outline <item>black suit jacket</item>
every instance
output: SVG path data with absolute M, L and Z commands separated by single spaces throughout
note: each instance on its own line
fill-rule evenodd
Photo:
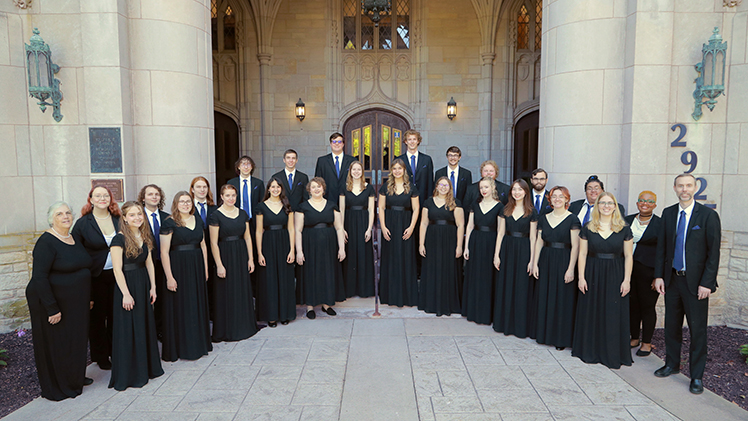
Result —
M 430 156 L 422 152 L 418 151 L 418 157 L 416 163 L 416 168 L 417 168 L 415 176 L 413 175 L 409 160 L 406 153 L 396 158 L 403 160 L 405 163 L 406 170 L 412 182 L 418 190 L 420 207 L 422 206 L 426 199 L 432 196 L 434 188 L 434 178 L 433 163 Z
M 689 291 L 694 295 L 698 295 L 698 287 L 703 286 L 715 293 L 717 286 L 717 275 L 720 257 L 721 223 L 717 212 L 697 202 L 696 202 L 686 230 L 685 255 L 686 271 L 686 279 Z M 663 210 L 658 239 L 657 251 L 655 267 L 655 278 L 663 278 L 666 286 L 668 286 L 672 277 L 672 269 L 675 246 L 676 231 L 680 208 L 677 203 Z
M 568 209 L 568 211 L 577 216 L 586 202 L 586 199 L 581 199 L 571 203 Z M 623 205 L 619 203 L 618 205 L 620 213 L 622 216 L 626 215 L 624 206 Z M 582 220 L 579 221 L 582 222 Z
M 661 219 L 657 216 L 653 214 L 641 238 L 636 244 L 636 248 L 634 252 L 633 259 L 638 262 L 648 267 L 653 268 L 655 267 L 655 260 L 659 231 L 661 223 Z M 638 213 L 636 214 L 629 215 L 624 218 L 628 225 L 631 226 Z
M 461 165 L 458 169 L 457 180 L 457 188 L 456 197 L 460 202 L 464 203 L 464 198 L 468 188 L 472 183 L 472 175 L 471 171 L 464 168 Z M 449 178 L 449 171 L 447 166 L 437 170 L 434 176 L 434 186 L 437 180 L 442 177 L 446 177 Z
M 155 239 L 153 235 L 153 231 L 151 213 L 144 207 L 145 214 L 148 225 L 150 235 L 151 234 L 154 246 L 154 250 L 152 252 L 152 258 L 155 260 L 160 260 L 160 250 L 156 250 L 156 244 Z M 170 214 L 161 210 L 158 210 L 160 220 L 159 222 L 161 227 L 164 221 L 170 216 Z M 199 212 L 196 208 L 196 214 Z
M 279 181 L 284 188 L 285 194 L 289 201 L 292 211 L 296 212 L 302 202 L 309 199 L 309 195 L 306 189 L 309 180 L 306 174 L 296 169 L 295 175 L 293 181 L 293 187 L 289 192 L 288 179 L 284 170 L 279 171 L 271 177 Z
M 548 200 L 549 192 L 548 190 L 545 190 L 544 195 L 543 193 L 540 209 L 538 212 L 539 216 L 552 212 L 553 210 L 552 206 Z M 533 208 L 535 204 L 535 191 L 531 189 L 531 199 L 533 203 Z
M 321 177 L 325 180 L 326 188 L 324 198 L 332 200 L 337 204 L 338 197 L 342 184 L 345 184 L 350 164 L 356 160 L 353 156 L 345 154 L 343 156 L 339 177 L 337 176 L 332 152 L 328 154 L 320 157 L 317 160 L 315 171 L 315 177 Z
M 91 273 L 92 277 L 96 277 L 100 275 L 106 262 L 107 256 L 111 248 L 107 244 L 102 232 L 97 224 L 93 213 L 88 213 L 76 221 L 71 233 L 76 242 L 81 243 L 86 249 L 93 261 L 91 268 Z M 112 215 L 112 221 L 114 225 L 115 232 L 119 231 L 119 217 Z
M 254 216 L 254 210 L 258 203 L 264 199 L 265 189 L 263 182 L 258 178 L 252 176 L 250 177 L 251 191 L 251 196 L 250 198 L 252 210 L 252 216 Z M 236 206 L 243 209 L 242 197 L 240 185 L 240 177 L 236 177 L 229 180 L 228 183 L 236 187 L 238 197 Z

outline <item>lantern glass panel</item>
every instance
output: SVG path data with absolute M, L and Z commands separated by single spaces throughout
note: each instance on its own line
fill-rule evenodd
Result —
M 39 66 L 39 85 L 37 86 L 44 87 L 51 87 L 50 79 L 51 71 L 49 67 L 48 58 L 46 54 L 42 53 L 38 54 Z
M 723 51 L 718 51 L 716 56 L 716 60 L 714 70 L 715 77 L 719 80 L 715 80 L 715 84 L 724 85 L 724 62 L 725 60 Z
M 29 86 L 34 87 L 39 86 L 38 68 L 36 60 L 36 56 L 33 52 L 29 51 L 27 54 L 27 59 L 29 78 Z
M 713 60 L 713 54 L 710 52 L 704 56 L 704 60 L 703 62 L 704 66 L 703 71 L 703 85 L 706 86 L 714 85 L 713 76 L 714 65 Z

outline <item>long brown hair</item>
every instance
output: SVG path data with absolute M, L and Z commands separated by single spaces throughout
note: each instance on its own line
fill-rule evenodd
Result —
M 158 186 L 154 184 L 149 184 L 142 187 L 138 195 L 138 202 L 145 206 L 145 197 L 147 188 L 152 188 L 156 190 L 159 194 L 160 200 L 157 206 L 157 210 L 163 210 L 165 203 L 165 195 L 162 189 Z
M 125 217 L 130 209 L 137 208 L 141 213 L 144 219 L 138 230 L 141 239 L 148 250 L 152 250 L 154 245 L 150 229 L 147 222 L 144 209 L 140 203 L 133 201 L 129 201 L 123 204 L 122 209 L 123 216 L 120 220 L 119 225 L 119 232 L 124 235 L 125 245 L 125 256 L 131 259 L 136 258 L 142 251 L 142 246 L 138 245 L 138 241 L 135 235 L 129 227 Z
M 193 178 L 191 182 L 189 191 L 191 196 L 194 202 L 195 198 L 192 193 L 195 183 L 199 181 L 203 181 L 206 183 L 208 191 L 206 198 L 207 206 L 214 206 L 215 204 L 211 188 L 210 189 L 210 184 L 206 178 L 202 176 L 198 176 Z
M 181 214 L 178 208 L 179 201 L 181 197 L 186 196 L 190 198 L 190 202 L 191 206 L 189 214 L 193 215 L 195 211 L 195 207 L 194 202 L 191 195 L 186 191 L 180 191 L 175 194 L 172 204 L 171 211 L 170 219 L 171 217 L 175 222 L 178 227 L 184 227 L 185 223 L 182 219 Z
M 521 205 L 524 209 L 523 217 L 527 217 L 531 215 L 534 208 L 532 203 L 530 189 L 528 184 L 522 179 L 517 179 L 511 184 L 509 197 L 508 202 L 504 209 L 504 214 L 507 216 L 511 216 L 515 208 L 518 204 L 511 193 L 511 191 L 515 185 L 519 185 L 525 192 L 525 196 Z
M 600 198 L 607 197 L 612 199 L 614 203 L 614 209 L 611 220 L 611 231 L 618 233 L 627 225 L 620 212 L 617 200 L 613 194 L 609 192 L 602 192 L 598 197 L 592 210 L 590 220 L 587 225 L 589 231 L 597 233 L 601 230 L 600 222 L 601 216 L 599 206 Z
M 456 208 L 456 204 L 453 191 L 453 187 L 451 182 L 446 176 L 442 176 L 436 181 L 434 190 L 432 196 L 437 198 L 439 193 L 437 187 L 440 181 L 445 180 L 449 185 L 449 190 L 445 198 L 445 206 L 447 210 L 452 211 Z
M 280 193 L 279 198 L 282 204 L 282 208 L 285 213 L 288 214 L 292 212 L 289 200 L 288 199 L 285 194 L 285 190 L 284 183 L 280 180 L 276 178 L 271 178 L 269 182 L 267 183 L 265 195 L 263 199 L 263 202 L 268 200 L 271 197 L 270 188 L 273 182 L 277 183 L 281 189 Z
M 405 162 L 401 159 L 395 159 L 392 163 L 390 169 L 394 168 L 395 165 L 399 165 L 403 170 L 403 183 L 404 193 L 410 193 L 410 183 L 409 176 L 406 169 Z M 396 195 L 396 187 L 395 178 L 390 172 L 390 176 L 388 176 L 387 185 L 387 195 Z
M 121 212 L 119 207 L 114 199 L 113 193 L 111 191 L 107 186 L 103 185 L 96 185 L 91 188 L 88 195 L 88 199 L 86 203 L 81 210 L 81 217 L 93 211 L 93 205 L 91 204 L 91 200 L 93 192 L 96 188 L 102 188 L 106 190 L 110 197 L 110 204 L 108 208 L 109 212 L 112 216 L 121 216 Z
M 360 185 L 360 189 L 363 191 L 365 187 L 365 181 L 363 171 L 363 166 L 360 161 L 356 160 L 349 165 L 346 182 L 346 191 L 352 191 L 353 187 L 353 178 L 351 174 L 351 170 L 354 165 L 359 165 L 362 170 L 362 175 L 359 181 Z

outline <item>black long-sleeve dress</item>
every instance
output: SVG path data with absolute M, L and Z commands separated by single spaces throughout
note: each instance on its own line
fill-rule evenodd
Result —
M 368 242 L 364 240 L 369 221 L 369 213 L 368 209 L 369 199 L 375 195 L 374 187 L 370 183 L 358 196 L 350 191 L 341 192 L 341 196 L 345 196 L 345 215 L 344 228 L 348 235 L 348 241 L 346 245 L 346 258 L 343 262 L 343 274 L 345 282 L 346 297 L 358 296 L 363 297 L 370 297 L 374 295 L 374 262 L 373 241 L 371 237 Z
M 448 210 L 446 204 L 440 207 L 435 204 L 432 196 L 424 202 L 423 208 L 428 210 L 429 225 L 425 235 L 426 256 L 422 259 L 422 274 L 420 283 L 419 300 L 418 308 L 428 313 L 433 313 L 438 316 L 461 312 L 461 275 L 462 267 L 455 256 L 457 244 L 457 228 L 454 215 L 454 210 Z M 456 200 L 458 208 L 461 203 Z
M 379 295 L 381 303 L 400 307 L 405 306 L 416 306 L 419 302 L 417 265 L 416 261 L 417 225 L 411 236 L 406 240 L 402 239 L 403 233 L 411 223 L 412 213 L 411 198 L 418 197 L 418 190 L 411 184 L 409 193 L 387 195 L 387 184 L 383 184 L 378 194 L 386 196 L 385 224 L 390 233 L 390 241 L 385 240 L 382 236 L 382 250 Z
M 218 244 L 221 260 L 226 272 L 225 278 L 215 277 L 214 282 L 214 291 L 215 307 L 212 338 L 213 342 L 242 340 L 254 335 L 257 331 L 249 269 L 248 268 L 249 257 L 244 237 L 249 219 L 247 214 L 239 208 L 238 216 L 230 219 L 219 210 L 212 213 L 209 220 L 210 226 L 219 227 L 219 235 Z
M 169 253 L 172 274 L 177 283 L 177 292 L 167 290 L 164 298 L 164 323 L 162 359 L 166 361 L 175 361 L 179 359 L 196 360 L 212 350 L 209 322 L 205 270 L 202 250 L 200 244 L 203 239 L 203 229 L 201 217 L 195 216 L 195 228 L 179 227 L 171 217 L 162 222 L 161 234 L 166 235 L 171 234 L 171 249 Z
M 129 387 L 141 387 L 148 383 L 149 379 L 156 378 L 164 374 L 160 361 L 154 313 L 150 298 L 150 279 L 145 265 L 149 252 L 148 247 L 142 247 L 141 253 L 134 258 L 127 258 L 124 237 L 121 233 L 116 235 L 112 241 L 111 245 L 121 247 L 123 251 L 123 270 L 128 290 L 135 303 L 129 312 L 122 307 L 123 294 L 118 286 L 114 291 L 112 369 L 109 387 L 121 391 Z
M 291 248 L 288 230 L 288 221 L 293 212 L 289 216 L 282 208 L 277 215 L 263 202 L 256 207 L 256 212 L 263 215 L 262 252 L 266 262 L 266 266 L 260 266 L 256 261 L 257 281 L 257 311 L 259 319 L 265 321 L 289 321 L 296 319 L 296 308 L 294 270 L 294 263 L 289 264 L 286 260 Z
M 493 264 L 497 234 L 498 216 L 503 210 L 503 205 L 499 202 L 486 213 L 483 213 L 479 203 L 475 203 L 472 208 L 474 228 L 470 236 L 468 247 L 469 257 L 465 264 L 465 273 L 463 289 L 462 313 L 469 321 L 473 321 L 479 324 L 491 324 L 493 317 L 495 283 L 497 272 Z
M 91 279 L 90 267 L 93 260 L 80 242 L 70 245 L 62 242 L 52 234 L 43 233 L 35 245 L 33 252 L 34 263 L 32 277 L 26 289 L 26 294 L 33 332 L 34 355 L 41 389 L 41 395 L 47 399 L 57 401 L 78 396 L 82 393 L 86 369 Z M 48 322 L 48 317 L 60 313 L 62 317 L 59 323 L 53 325 Z

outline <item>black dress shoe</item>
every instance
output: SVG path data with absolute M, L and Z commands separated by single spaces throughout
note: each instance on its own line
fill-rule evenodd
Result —
M 323 309 L 328 315 L 333 316 L 337 315 L 336 311 L 331 307 L 327 307 L 329 308 Z
M 641 357 L 645 357 L 650 355 L 651 353 L 651 348 L 649 351 L 645 351 L 640 348 L 640 349 L 636 351 L 636 355 Z
M 83 385 L 86 386 L 90 385 L 94 382 L 92 378 L 85 377 L 84 380 Z
M 565 347 L 559 347 L 557 346 L 556 348 L 555 346 L 556 350 L 561 351 L 565 350 Z
M 112 367 L 112 365 L 109 359 L 108 359 L 101 361 L 97 362 L 98 365 L 100 369 L 105 370 L 110 370 Z
M 674 369 L 666 365 L 659 369 L 654 372 L 654 376 L 662 378 L 667 377 L 674 374 L 677 374 L 681 371 L 678 369 Z
M 308 319 L 314 319 L 316 318 L 316 314 L 313 309 L 307 311 L 306 315 Z
M 277 327 L 277 322 L 269 322 L 268 325 L 270 328 L 274 328 Z
M 691 393 L 695 394 L 699 394 L 703 393 L 703 384 L 701 379 L 692 379 L 690 383 L 689 390 Z
M 289 323 L 289 321 L 287 320 L 283 321 L 281 321 L 281 324 L 284 325 L 288 325 Z

